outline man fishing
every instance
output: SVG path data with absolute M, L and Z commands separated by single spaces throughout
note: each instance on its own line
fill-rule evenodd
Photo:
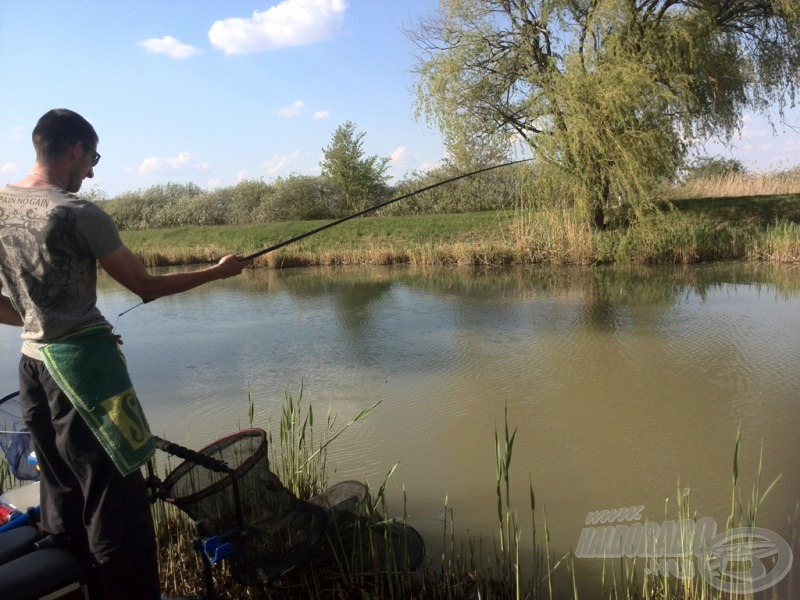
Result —
M 32 132 L 36 161 L 29 176 L 0 190 L 0 323 L 22 327 L 22 356 L 19 369 L 21 410 L 32 436 L 41 473 L 41 527 L 79 557 L 106 598 L 146 600 L 160 598 L 156 545 L 146 486 L 139 467 L 153 454 L 153 439 L 130 380 L 112 328 L 96 306 L 97 263 L 118 282 L 145 300 L 185 291 L 208 282 L 240 274 L 252 261 L 230 254 L 208 268 L 153 276 L 123 243 L 111 218 L 96 206 L 75 196 L 85 178 L 92 178 L 101 155 L 97 153 L 98 136 L 88 120 L 68 109 L 54 109 L 43 115 Z

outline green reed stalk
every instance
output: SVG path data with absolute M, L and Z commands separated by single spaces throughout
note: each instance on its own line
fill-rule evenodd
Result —
M 336 433 L 332 433 L 336 420 L 329 410 L 321 439 L 317 439 L 314 430 L 314 412 L 311 404 L 304 411 L 303 400 L 304 388 L 302 382 L 296 399 L 287 391 L 282 409 L 279 427 L 279 449 L 278 474 L 284 485 L 301 499 L 306 499 L 322 492 L 326 488 L 329 478 L 327 470 L 327 447 L 347 430 L 370 414 L 379 405 L 380 401 L 361 411 Z
M 736 437 L 733 458 L 732 477 L 731 500 L 731 511 L 726 524 L 726 529 L 732 529 L 733 526 L 736 502 L 736 495 L 739 476 L 739 465 L 741 437 L 741 427 L 738 428 Z
M 510 469 L 513 452 L 513 447 L 517 429 L 510 433 L 508 422 L 508 408 L 506 403 L 504 417 L 504 438 L 502 444 L 495 430 L 496 486 L 498 516 L 500 527 L 500 549 L 501 567 L 504 579 L 509 582 L 514 582 L 518 580 L 519 564 L 517 558 L 519 534 L 515 516 L 510 504 Z M 519 594 L 519 589 L 518 585 L 513 586 Z M 505 490 L 505 508 L 503 497 L 503 490 Z

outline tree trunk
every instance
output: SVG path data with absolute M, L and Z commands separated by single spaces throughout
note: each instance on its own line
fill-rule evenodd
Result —
M 597 178 L 592 188 L 593 203 L 592 208 L 592 225 L 598 230 L 604 230 L 606 226 L 604 220 L 604 205 L 609 196 L 611 187 L 610 180 L 606 173 L 597 173 Z
M 593 226 L 598 230 L 605 230 L 604 215 L 604 210 L 602 201 L 595 201 L 593 209 L 592 222 Z

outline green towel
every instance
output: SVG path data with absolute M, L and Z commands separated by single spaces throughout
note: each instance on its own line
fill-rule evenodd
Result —
M 127 475 L 136 470 L 154 454 L 154 440 L 131 382 L 124 358 L 108 325 L 102 324 L 82 330 L 40 348 L 47 369 L 92 431 L 122 474 Z

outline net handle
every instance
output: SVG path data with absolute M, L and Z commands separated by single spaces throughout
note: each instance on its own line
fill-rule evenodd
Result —
M 15 391 L 1 398 L 0 399 L 0 405 L 9 400 L 18 396 L 19 395 L 19 391 Z
M 200 453 L 163 439 L 157 436 L 153 436 L 156 448 L 165 452 L 216 472 L 234 475 L 236 471 L 223 462 L 214 458 Z
M 173 455 L 213 471 L 229 475 L 231 480 L 237 521 L 243 529 L 246 525 L 241 500 L 237 478 L 235 476 L 237 471 L 221 461 L 166 440 L 157 436 L 153 436 L 154 441 L 156 448 Z

